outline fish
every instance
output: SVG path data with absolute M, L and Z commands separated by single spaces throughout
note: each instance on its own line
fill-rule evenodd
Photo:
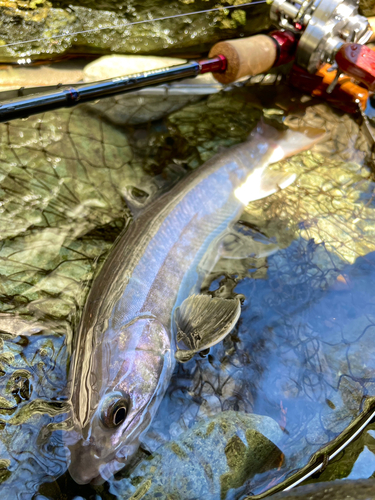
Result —
M 350 480 L 341 480 L 330 482 L 325 482 L 306 485 L 287 491 L 282 492 L 268 497 L 271 500 L 297 500 L 301 499 L 316 500 L 375 500 L 375 480 L 371 477 L 370 479 Z
M 241 299 L 228 299 L 201 294 L 200 287 L 208 267 L 213 267 L 222 248 L 244 208 L 250 201 L 264 198 L 291 184 L 296 175 L 273 173 L 267 168 L 270 164 L 310 148 L 325 136 L 325 131 L 313 129 L 279 131 L 261 122 L 246 141 L 215 156 L 183 179 L 169 191 L 150 202 L 142 210 L 131 198 L 128 203 L 135 214 L 134 220 L 126 232 L 120 235 L 92 286 L 81 317 L 70 366 L 69 389 L 73 424 L 77 437 L 70 447 L 70 475 L 80 485 L 109 478 L 134 456 L 155 415 L 169 384 L 176 362 L 188 362 L 197 352 L 205 351 L 225 338 L 232 330 L 241 315 Z M 244 252 L 241 244 L 241 259 Z

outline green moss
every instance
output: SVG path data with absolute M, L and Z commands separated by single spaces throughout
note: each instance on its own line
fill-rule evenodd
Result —
M 224 434 L 228 431 L 229 427 L 228 423 L 226 421 L 222 420 L 220 423 L 220 427 Z
M 246 446 L 241 439 L 237 436 L 233 436 L 228 442 L 225 448 L 225 452 L 227 463 L 230 469 L 235 469 L 242 466 L 245 457 L 246 451 Z
M 235 10 L 232 14 L 232 19 L 240 26 L 242 25 L 243 27 L 246 23 L 246 13 L 244 10 L 238 9 L 239 10 Z
M 221 500 L 225 500 L 230 489 L 235 489 L 240 487 L 256 473 L 271 469 L 279 462 L 282 455 L 281 451 L 275 445 L 259 432 L 253 429 L 246 429 L 247 447 L 237 435 L 231 438 L 225 448 L 225 454 L 228 466 L 230 471 L 224 474 L 220 477 L 221 491 L 220 496 Z
M 0 483 L 2 483 L 8 479 L 10 477 L 11 473 L 8 469 L 10 465 L 10 460 L 4 459 L 0 459 Z
M 175 442 L 171 444 L 171 449 L 179 458 L 186 459 L 187 457 L 187 456 L 183 449 Z
M 141 500 L 148 491 L 151 486 L 152 482 L 151 480 L 147 480 L 142 485 L 129 499 L 130 500 Z
M 207 429 L 206 436 L 207 437 L 211 434 L 215 427 L 215 423 L 213 422 L 212 422 L 208 425 Z

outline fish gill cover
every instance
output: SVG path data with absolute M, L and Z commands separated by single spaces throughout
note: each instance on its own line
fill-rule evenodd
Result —
M 1 125 L 0 170 L 0 336 L 1 340 L 0 363 L 0 474 L 2 498 L 38 498 L 38 493 L 48 498 L 99 495 L 104 498 L 153 498 L 153 494 L 173 498 L 186 472 L 186 460 L 195 461 L 203 431 L 223 444 L 221 455 L 213 457 L 221 463 L 221 481 L 208 478 L 203 494 L 208 498 L 224 498 L 258 492 L 306 464 L 315 451 L 338 435 L 361 411 L 365 398 L 374 395 L 375 348 L 372 341 L 374 329 L 375 211 L 372 174 L 365 164 L 367 146 L 354 121 L 321 105 L 308 107 L 303 121 L 318 128 L 324 126 L 332 133 L 328 140 L 314 149 L 273 167 L 298 174 L 295 184 L 265 200 L 251 203 L 244 212 L 237 232 L 254 248 L 254 257 L 236 255 L 236 245 L 229 245 L 212 273 L 206 279 L 202 290 L 215 296 L 244 298 L 243 311 L 235 331 L 204 358 L 198 357 L 177 368 L 166 396 L 143 444 L 154 455 L 102 486 L 74 486 L 67 473 L 68 455 L 65 438 L 71 426 L 67 401 L 66 384 L 73 335 L 92 280 L 121 230 L 132 222 L 123 194 L 129 191 L 140 204 L 169 187 L 221 149 L 243 141 L 260 118 L 262 105 L 241 89 L 210 97 L 152 124 L 132 126 L 112 124 L 93 104 Z M 270 474 L 268 469 L 254 477 L 241 465 L 250 452 L 249 431 L 245 413 L 263 416 L 262 439 L 276 426 L 272 434 L 284 456 L 277 455 Z M 221 434 L 234 410 L 245 427 L 242 433 Z M 201 470 L 191 474 L 185 498 L 196 498 Z M 278 114 L 275 109 L 264 110 L 267 119 Z M 300 118 L 291 116 L 288 122 L 298 126 Z

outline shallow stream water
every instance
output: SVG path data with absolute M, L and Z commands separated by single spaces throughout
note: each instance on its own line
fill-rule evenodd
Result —
M 354 120 L 321 104 L 295 102 L 285 122 L 296 125 L 300 122 L 329 130 L 327 141 L 272 168 L 298 174 L 295 184 L 271 197 L 249 204 L 236 227 L 241 241 L 254 250 L 254 257 L 239 258 L 234 240 L 203 285 L 203 292 L 228 298 L 242 296 L 242 315 L 233 333 L 204 357 L 197 357 L 178 367 L 136 462 L 101 486 L 77 486 L 68 475 L 69 453 L 65 441 L 71 427 L 66 384 L 73 337 L 91 284 L 117 236 L 133 219 L 122 194 L 129 192 L 143 205 L 222 149 L 244 141 L 261 117 L 279 127 L 285 103 L 297 98 L 286 89 L 259 91 L 249 87 L 211 96 L 155 121 L 133 125 L 114 123 L 101 106 L 88 105 L 0 125 L 0 475 L 2 499 L 155 498 L 241 498 L 264 491 L 308 463 L 312 454 L 335 438 L 361 413 L 366 399 L 375 395 L 375 345 L 372 338 L 375 330 L 375 210 L 374 185 L 367 143 Z M 230 466 L 225 485 L 198 467 L 185 467 L 199 458 L 201 442 L 194 431 L 210 419 L 233 419 L 233 412 L 271 417 L 264 425 L 277 436 L 278 460 L 254 476 L 235 469 L 238 463 L 226 452 L 216 456 L 218 447 L 209 451 L 218 468 Z M 330 465 L 324 473 L 326 478 L 372 476 L 375 462 L 371 425 L 348 461 Z M 246 456 L 247 443 L 243 439 L 235 454 Z M 191 455 L 184 456 L 181 449 L 188 439 Z

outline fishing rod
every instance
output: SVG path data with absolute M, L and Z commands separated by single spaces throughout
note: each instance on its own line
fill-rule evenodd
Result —
M 358 0 L 272 0 L 270 16 L 273 23 L 280 29 L 267 35 L 263 34 L 250 37 L 223 41 L 214 45 L 209 53 L 208 58 L 166 68 L 86 84 L 66 85 L 57 86 L 52 90 L 11 98 L 0 103 L 0 122 L 6 122 L 18 118 L 24 118 L 34 114 L 69 107 L 107 97 L 123 94 L 144 88 L 193 77 L 209 72 L 222 84 L 230 84 L 242 78 L 263 73 L 275 67 L 295 60 L 297 71 L 296 75 L 300 80 L 309 81 L 309 75 L 314 75 L 326 64 L 331 64 L 329 72 L 335 71 L 336 75 L 326 89 L 326 95 L 332 94 L 343 74 L 352 78 L 372 91 L 375 87 L 375 52 L 363 45 L 375 36 L 371 26 L 375 24 L 374 19 L 368 19 L 358 13 Z M 351 98 L 357 103 L 358 91 L 351 94 Z M 261 1 L 250 4 L 265 3 Z M 207 9 L 211 11 L 220 9 Z
M 296 38 L 288 32 L 279 32 L 269 35 L 258 35 L 245 39 L 233 40 L 219 43 L 220 49 L 211 49 L 224 53 L 213 54 L 209 58 L 169 67 L 92 83 L 82 84 L 71 86 L 59 86 L 54 90 L 19 97 L 5 101 L 0 104 L 0 122 L 5 122 L 18 118 L 24 118 L 34 114 L 58 109 L 92 101 L 102 98 L 123 94 L 146 87 L 197 76 L 205 73 L 212 72 L 220 83 L 231 83 L 243 77 L 257 74 L 267 71 L 270 67 L 285 63 L 292 59 Z M 253 55 L 250 59 L 247 54 Z

